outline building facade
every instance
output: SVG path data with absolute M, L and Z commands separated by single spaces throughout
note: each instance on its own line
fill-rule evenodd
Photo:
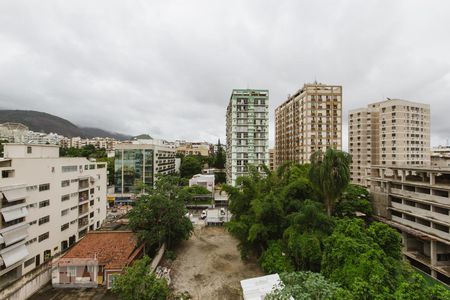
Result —
M 228 184 L 235 185 L 236 179 L 240 176 L 248 174 L 248 165 L 253 165 L 258 168 L 262 165 L 267 165 L 269 160 L 268 145 L 268 112 L 269 90 L 240 89 L 233 89 L 227 109 L 226 122 L 227 149 L 226 154 L 226 171 Z
M 32 270 L 75 243 L 89 232 L 100 228 L 106 217 L 106 195 L 107 169 L 105 163 L 96 163 L 83 158 L 59 158 L 59 146 L 42 145 L 7 144 L 4 147 L 4 156 L 0 161 L 1 178 L 0 183 L 0 288 Z
M 368 107 L 349 111 L 349 152 L 352 156 L 351 173 L 352 183 L 368 187 L 370 183 L 369 179 L 371 165 L 406 165 L 430 165 L 430 105 L 395 99 L 389 99 L 385 101 L 371 104 Z
M 342 86 L 334 85 L 328 85 L 317 83 L 305 84 L 301 89 L 291 96 L 282 104 L 275 109 L 275 168 L 287 161 L 303 164 L 309 162 L 312 154 L 316 151 L 320 150 L 324 151 L 329 148 L 342 150 Z
M 403 253 L 410 263 L 415 267 L 450 286 L 450 168 L 411 166 L 379 166 L 372 166 L 371 183 L 371 192 L 375 215 L 382 221 L 394 227 L 402 233 L 403 246 Z
M 450 167 L 450 147 L 448 146 L 438 146 L 440 147 L 433 148 L 431 151 L 431 164 L 432 166 L 445 167 Z
M 116 145 L 115 156 L 115 194 L 126 195 L 137 193 L 136 188 L 138 184 L 143 184 L 149 187 L 153 187 L 158 174 L 165 175 L 175 173 L 175 149 L 164 145 L 154 144 L 140 144 L 122 143 Z
M 176 147 L 176 152 L 177 154 L 186 155 L 192 155 L 209 156 L 210 152 L 210 144 L 206 142 L 185 142 L 183 143 L 179 143 Z

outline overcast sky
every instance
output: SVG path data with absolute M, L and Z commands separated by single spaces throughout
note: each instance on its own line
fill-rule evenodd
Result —
M 306 82 L 318 82 L 343 85 L 344 117 L 344 145 L 347 145 L 347 111 L 390 97 L 431 104 L 432 145 L 445 144 L 450 135 L 450 1 L 335 1 L 261 1 L 168 1 L 98 1 L 36 1 L 0 0 L 0 108 L 38 110 L 61 116 L 80 126 L 92 126 L 128 134 L 148 133 L 156 138 L 216 141 L 219 137 L 224 141 L 226 106 L 233 88 L 262 88 L 270 90 L 270 140 L 274 140 L 274 109 Z

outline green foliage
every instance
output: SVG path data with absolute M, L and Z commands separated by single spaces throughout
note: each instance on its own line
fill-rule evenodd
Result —
M 400 241 L 399 234 L 386 225 L 375 222 L 367 228 L 362 220 L 344 218 L 336 222 L 336 226 L 331 236 L 325 239 L 322 264 L 322 272 L 325 276 L 333 281 L 341 284 L 344 288 L 349 289 L 357 299 L 389 299 L 398 285 L 403 279 L 402 273 L 403 265 L 400 259 Z M 388 240 L 393 243 L 398 243 L 398 245 L 393 245 L 387 249 L 382 248 Z M 381 235 L 381 238 L 376 238 L 372 236 L 375 232 Z
M 280 278 L 283 282 L 283 286 L 278 288 L 266 297 L 265 299 L 272 300 L 279 300 L 302 299 L 307 300 L 311 299 L 320 300 L 343 299 L 354 299 L 349 292 L 339 287 L 339 285 L 326 279 L 320 273 L 306 272 L 293 272 L 291 273 L 284 273 L 280 274 Z
M 212 193 L 206 188 L 202 186 L 196 185 L 194 185 L 190 187 L 186 186 L 182 188 L 179 194 L 179 198 L 186 204 L 211 204 L 212 202 Z
M 201 156 L 187 155 L 182 158 L 180 168 L 180 176 L 184 178 L 190 178 L 194 175 L 201 173 L 204 161 L 204 160 Z
M 215 172 L 215 183 L 216 185 L 221 184 L 227 183 L 226 182 L 226 173 L 224 172 Z
M 439 283 L 429 285 L 421 274 L 414 272 L 408 279 L 402 282 L 396 291 L 394 296 L 396 300 L 450 300 L 450 291 Z
M 342 151 L 329 148 L 325 153 L 321 151 L 316 151 L 311 157 L 311 167 L 309 173 L 309 178 L 315 188 L 317 193 L 321 196 L 325 204 L 329 216 L 331 216 L 333 212 L 333 207 L 335 202 L 341 195 L 347 186 L 350 180 L 350 171 L 349 167 L 351 160 L 351 156 L 347 153 Z
M 221 145 L 220 140 L 218 142 L 218 149 L 216 153 L 214 153 L 213 161 L 212 166 L 215 168 L 220 169 L 224 169 L 225 167 L 226 159 L 226 155 L 225 151 Z
M 137 233 L 140 239 L 145 242 L 148 247 L 153 250 L 165 243 L 169 249 L 181 241 L 189 238 L 193 229 L 191 221 L 185 216 L 186 210 L 183 202 L 180 198 L 181 187 L 178 185 L 180 180 L 175 176 L 163 176 L 158 179 L 155 189 L 151 190 L 149 195 L 143 195 L 138 198 L 133 209 L 129 213 L 129 224 L 133 231 Z
M 156 278 L 155 274 L 149 270 L 150 258 L 147 255 L 143 258 L 135 261 L 132 266 L 125 268 L 122 274 L 115 281 L 112 289 L 113 293 L 118 294 L 121 300 L 161 300 L 166 299 L 169 293 L 169 288 L 165 279 L 160 279 Z
M 59 149 L 61 158 L 62 157 L 82 157 L 99 159 L 100 158 L 106 158 L 107 156 L 106 150 L 104 148 L 100 149 L 96 149 L 94 145 L 87 145 L 80 148 L 74 148 L 72 147 L 68 148 L 64 148 L 60 147 Z
M 270 241 L 267 249 L 263 253 L 259 261 L 262 268 L 266 273 L 270 274 L 284 272 L 290 272 L 294 270 L 294 268 L 290 260 L 287 255 L 283 252 L 282 247 L 280 241 Z
M 334 215 L 340 217 L 344 217 L 346 216 L 351 217 L 355 216 L 356 211 L 364 214 L 369 217 L 372 215 L 372 206 L 370 200 L 369 193 L 367 189 L 353 184 L 349 184 L 342 194 L 340 198 L 337 199 L 334 210 Z

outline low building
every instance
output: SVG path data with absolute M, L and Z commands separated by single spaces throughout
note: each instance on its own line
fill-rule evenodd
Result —
M 282 286 L 282 282 L 278 274 L 269 275 L 253 278 L 242 280 L 240 281 L 243 292 L 243 300 L 260 300 L 265 298 L 265 296 L 274 291 L 276 288 L 280 288 Z
M 54 268 L 52 274 L 52 286 L 57 287 L 96 287 L 100 285 L 106 286 L 108 289 L 112 287 L 114 282 L 115 277 L 120 275 L 124 268 L 129 265 L 135 260 L 143 256 L 144 245 L 138 243 L 134 233 L 126 231 L 98 231 L 87 234 L 84 239 L 77 244 L 61 257 L 54 261 Z
M 199 174 L 195 174 L 189 181 L 189 186 L 191 186 L 196 185 L 201 186 L 209 190 L 211 193 L 215 191 L 214 190 L 215 184 L 214 186 L 215 180 L 215 176 L 213 175 Z
M 399 166 L 372 166 L 371 183 L 371 192 L 375 214 L 379 220 L 391 225 L 402 233 L 403 247 L 403 253 L 412 265 L 436 279 L 449 285 L 450 281 L 450 168 Z
M 106 217 L 106 191 L 107 169 L 105 163 L 94 163 L 85 158 L 59 157 L 59 147 L 52 145 L 6 144 L 4 148 L 4 157 L 0 159 L 0 290 L 4 286 L 31 272 L 45 262 L 74 244 L 89 232 L 100 228 Z
M 450 147 L 448 146 L 438 146 L 440 147 L 433 148 L 431 151 L 431 164 L 432 166 L 443 167 L 450 167 Z
M 206 142 L 178 142 L 178 146 L 176 146 L 176 152 L 177 154 L 186 155 L 192 155 L 209 156 L 210 148 L 210 144 Z

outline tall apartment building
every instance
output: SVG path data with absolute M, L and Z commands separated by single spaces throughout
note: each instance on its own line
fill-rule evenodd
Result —
M 374 213 L 378 219 L 394 227 L 402 233 L 403 247 L 403 253 L 409 262 L 415 267 L 450 286 L 450 168 L 426 166 L 409 165 L 407 166 L 384 166 L 378 165 L 372 167 L 371 185 L 370 189 L 374 208 Z
M 142 183 L 153 188 L 157 174 L 170 174 L 175 172 L 175 149 L 161 144 L 140 144 L 122 143 L 116 145 L 115 156 L 115 194 L 123 200 L 129 200 L 131 195 L 136 193 L 136 185 Z
M 248 174 L 248 165 L 253 165 L 257 167 L 261 165 L 267 165 L 269 159 L 268 146 L 268 112 L 269 90 L 233 89 L 227 109 L 226 121 L 227 149 L 226 171 L 228 184 L 235 185 L 235 182 L 238 177 Z
M 395 99 L 390 99 L 381 102 L 370 104 L 364 108 L 349 111 L 349 152 L 352 156 L 351 177 L 353 183 L 368 187 L 370 183 L 368 179 L 371 165 L 430 165 L 430 105 Z
M 271 171 L 275 171 L 275 149 L 269 149 L 269 168 Z
M 76 242 L 90 231 L 98 229 L 106 218 L 106 193 L 107 169 L 105 163 L 96 163 L 83 158 L 59 158 L 59 146 L 45 145 L 5 144 L 4 149 L 4 157 L 0 159 L 0 290 L 9 283 L 26 274 Z
M 301 89 L 291 96 L 282 104 L 275 109 L 275 124 L 276 128 L 275 137 L 275 168 L 285 162 L 289 161 L 302 164 L 309 162 L 312 154 L 316 151 L 321 150 L 325 150 L 329 148 L 342 149 L 342 86 L 334 85 L 328 85 L 317 83 L 305 84 Z

